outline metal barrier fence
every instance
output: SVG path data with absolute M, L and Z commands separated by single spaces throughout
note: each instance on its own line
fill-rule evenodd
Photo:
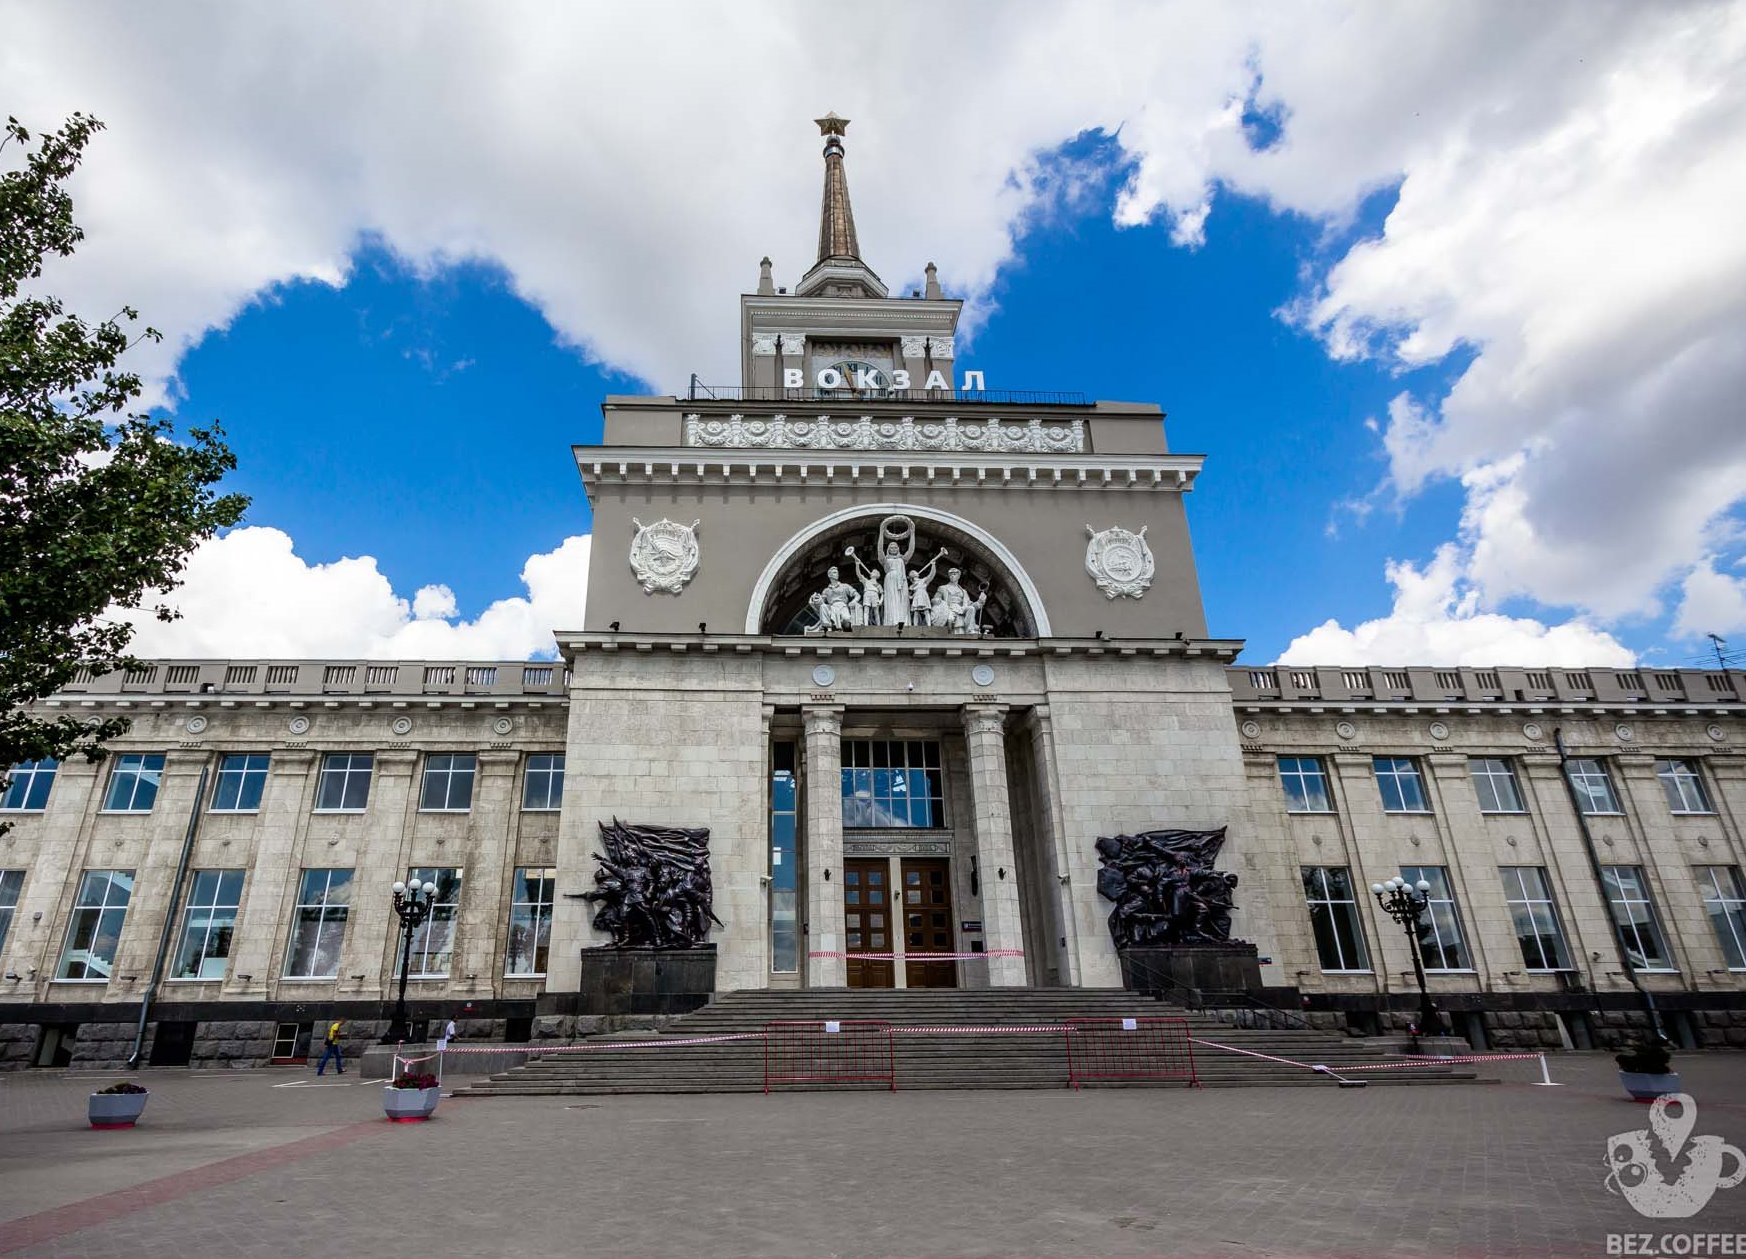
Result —
M 1193 1043 L 1188 1022 L 1182 1018 L 1159 1017 L 1069 1019 L 1065 1025 L 1070 1087 L 1078 1090 L 1083 1082 L 1182 1079 L 1191 1087 L 1199 1087 L 1193 1056 Z
M 895 1061 L 891 1024 L 872 1020 L 776 1021 L 765 1023 L 765 1050 L 764 1093 L 769 1094 L 772 1086 L 787 1083 L 799 1084 L 883 1082 L 896 1092 Z

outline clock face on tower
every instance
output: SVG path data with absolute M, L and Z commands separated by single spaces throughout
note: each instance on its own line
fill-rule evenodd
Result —
M 887 370 L 859 360 L 844 360 L 831 365 L 843 381 L 843 388 L 862 395 L 888 392 L 892 387 L 891 377 Z M 863 388 L 857 387 L 857 381 L 865 380 L 869 387 Z

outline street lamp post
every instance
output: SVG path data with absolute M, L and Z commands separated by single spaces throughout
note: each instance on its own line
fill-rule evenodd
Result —
M 413 932 L 429 917 L 437 888 L 433 882 L 420 883 L 416 881 L 409 883 L 397 881 L 392 885 L 392 905 L 401 925 L 403 939 L 398 995 L 390 1025 L 381 1042 L 386 1044 L 404 1041 L 410 1035 L 406 1009 L 406 991 L 410 968 L 410 954 Z
M 1403 877 L 1397 876 L 1384 883 L 1373 884 L 1371 889 L 1384 911 L 1402 925 L 1408 938 L 1420 1000 L 1419 1007 L 1419 1029 L 1423 1035 L 1443 1035 L 1444 1031 L 1441 1018 L 1430 998 L 1420 950 L 1420 928 L 1429 904 L 1430 883 L 1422 879 L 1415 885 Z

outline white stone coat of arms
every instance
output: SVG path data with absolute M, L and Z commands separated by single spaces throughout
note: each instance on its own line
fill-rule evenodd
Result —
M 1090 537 L 1085 562 L 1087 572 L 1110 600 L 1122 596 L 1140 598 L 1150 588 L 1155 572 L 1154 559 L 1145 538 L 1146 526 L 1137 534 L 1118 527 L 1097 531 L 1087 524 L 1086 528 Z
M 660 591 L 678 594 L 693 577 L 699 567 L 700 553 L 696 535 L 700 519 L 686 525 L 664 519 L 646 526 L 633 517 L 637 532 L 630 545 L 629 562 L 637 579 L 646 593 Z

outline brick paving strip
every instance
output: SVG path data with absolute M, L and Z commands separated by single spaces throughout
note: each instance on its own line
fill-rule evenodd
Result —
M 10 1253 L 207 1189 L 230 1183 L 323 1152 L 344 1147 L 372 1134 L 385 1131 L 390 1125 L 384 1119 L 372 1119 L 268 1148 L 235 1156 L 0 1224 L 0 1254 Z

